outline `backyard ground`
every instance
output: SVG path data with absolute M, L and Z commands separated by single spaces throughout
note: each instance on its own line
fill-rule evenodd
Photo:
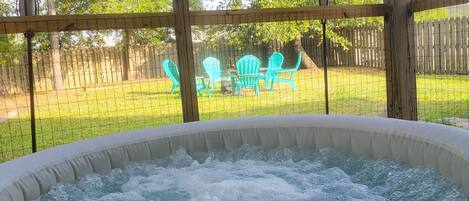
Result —
M 80 140 L 125 131 L 157 126 L 182 123 L 182 115 L 181 102 L 177 95 L 170 95 L 171 82 L 165 79 L 157 80 L 134 81 L 100 88 L 67 90 L 62 92 L 51 91 L 38 93 L 36 97 L 37 141 L 39 150 Z M 203 96 L 199 97 L 199 109 L 202 120 L 220 119 L 247 116 L 297 114 L 325 114 L 323 71 L 301 70 L 296 76 L 299 91 L 294 91 L 285 85 L 276 85 L 275 91 L 262 90 L 260 96 L 255 96 L 253 92 L 246 90 L 241 97 L 223 94 L 218 86 L 212 93 L 211 97 Z M 386 82 L 384 70 L 373 68 L 332 68 L 329 73 L 330 106 L 332 114 L 344 114 L 378 116 L 386 117 Z M 469 75 L 418 75 L 419 119 L 425 121 L 455 125 L 463 127 L 469 116 Z M 0 162 L 31 153 L 30 119 L 27 95 L 13 95 L 1 98 L 0 149 Z M 265 88 L 262 80 L 261 87 Z

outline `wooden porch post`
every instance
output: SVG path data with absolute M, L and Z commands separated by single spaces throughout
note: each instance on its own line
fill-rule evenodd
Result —
M 411 10 L 412 0 L 384 0 L 385 3 L 392 5 L 394 11 L 389 15 L 385 17 L 385 46 L 386 66 L 388 109 L 388 117 L 409 120 L 418 120 L 417 111 L 416 76 L 415 65 L 414 36 L 414 31 L 412 11 Z
M 198 121 L 199 119 L 198 103 L 196 86 L 195 75 L 195 69 L 193 51 L 192 35 L 189 14 L 189 0 L 173 0 L 173 4 L 175 19 L 175 25 L 176 41 L 178 57 L 178 63 L 180 74 L 181 90 L 183 110 L 183 116 L 184 122 L 189 122 Z

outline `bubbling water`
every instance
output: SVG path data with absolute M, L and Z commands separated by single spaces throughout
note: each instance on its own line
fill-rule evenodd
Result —
M 184 150 L 180 150 L 166 159 L 147 163 L 133 164 L 121 169 L 116 169 L 107 175 L 94 174 L 82 178 L 75 184 L 57 184 L 46 194 L 35 201 L 161 201 L 166 200 L 217 201 L 262 200 L 275 201 L 292 200 L 296 201 L 317 200 L 338 200 L 371 200 L 375 201 L 386 200 L 429 200 L 448 201 L 467 200 L 463 194 L 459 192 L 446 180 L 429 169 L 411 168 L 392 161 L 350 157 L 333 150 L 322 150 L 317 152 L 294 151 L 287 149 L 279 149 L 267 151 L 262 148 L 253 146 L 245 146 L 237 150 L 203 153 L 188 155 Z

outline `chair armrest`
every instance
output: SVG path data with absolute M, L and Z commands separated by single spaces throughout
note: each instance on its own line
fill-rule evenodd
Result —
M 197 76 L 195 77 L 196 79 L 196 84 L 199 84 L 198 81 L 200 81 L 200 84 L 201 84 L 205 87 L 206 84 L 207 86 L 206 81 L 207 78 L 202 76 Z
M 273 72 L 278 73 L 290 73 L 295 72 L 295 69 L 278 69 L 280 70 L 276 70 Z
M 255 73 L 257 74 L 248 74 L 240 75 L 236 76 L 239 78 L 244 77 L 259 77 L 263 74 L 259 73 Z

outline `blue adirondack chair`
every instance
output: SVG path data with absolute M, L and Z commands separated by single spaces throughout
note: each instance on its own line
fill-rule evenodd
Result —
M 302 57 L 301 52 L 298 56 L 297 62 L 295 68 L 285 69 L 274 70 L 272 74 L 271 87 L 270 89 L 273 90 L 274 88 L 274 83 L 285 83 L 290 85 L 294 91 L 298 91 L 298 88 L 294 80 L 294 77 L 298 70 L 301 65 L 302 61 Z M 286 74 L 289 75 L 285 78 L 281 77 L 278 76 L 282 74 Z
M 210 84 L 211 89 L 214 89 L 217 81 L 221 81 L 221 65 L 219 60 L 213 57 L 209 57 L 205 59 L 204 58 L 203 65 L 204 69 L 208 76 L 209 76 Z
M 169 77 L 173 84 L 172 86 L 171 93 L 172 95 L 180 86 L 180 79 L 178 67 L 175 63 L 168 59 L 167 59 L 163 61 L 163 68 L 165 72 L 165 74 Z M 208 86 L 205 81 L 205 79 L 201 78 L 200 81 L 202 83 L 196 83 L 196 87 L 199 94 L 202 96 L 204 95 L 203 92 L 204 88 L 207 92 L 208 96 L 210 96 L 210 92 L 208 88 Z
M 252 55 L 246 55 L 237 61 L 236 65 L 237 71 L 237 75 L 231 75 L 232 90 L 233 96 L 236 89 L 237 93 L 238 91 L 238 96 L 240 96 L 241 90 L 243 88 L 254 88 L 257 96 L 259 96 L 260 91 L 259 90 L 259 83 L 260 73 L 261 61 L 256 57 Z
M 275 71 L 283 69 L 282 68 L 282 66 L 284 61 L 284 57 L 281 53 L 277 52 L 274 52 L 269 58 L 268 67 L 263 69 L 261 69 L 265 71 L 265 74 L 261 74 L 260 77 L 260 79 L 264 80 L 266 88 L 270 88 L 273 86 L 270 86 L 271 82 L 271 80 L 275 74 Z

